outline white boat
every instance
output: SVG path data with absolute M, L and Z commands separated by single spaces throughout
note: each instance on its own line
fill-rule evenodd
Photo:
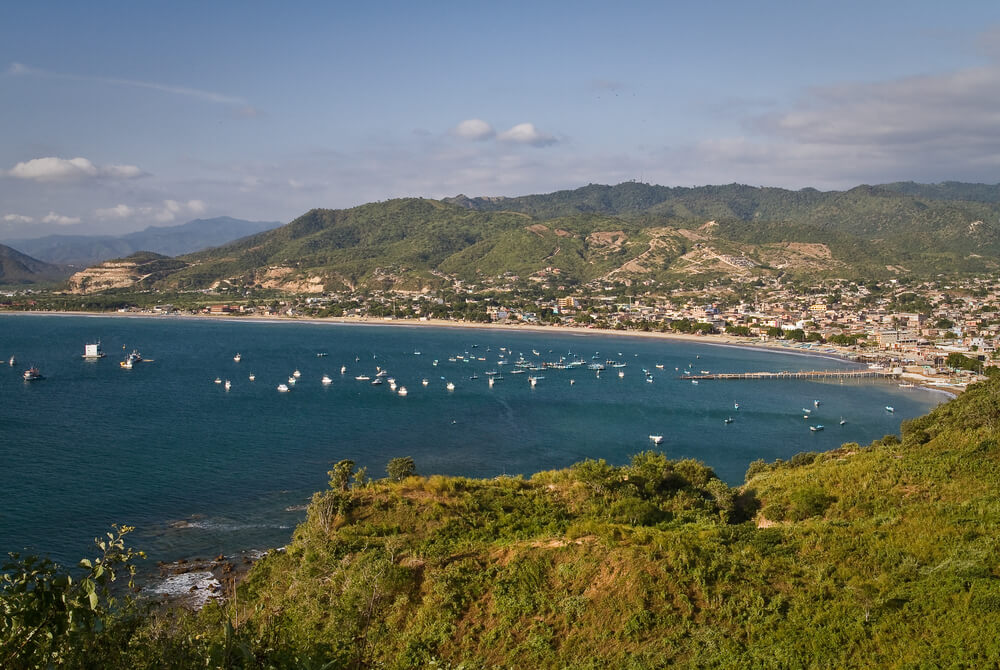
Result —
M 691 380 L 691 383 L 696 385 L 700 383 L 699 382 L 698 380 Z
M 653 443 L 658 445 L 662 443 L 663 439 L 664 439 L 662 435 L 654 435 L 650 434 L 649 438 Z
M 891 406 L 885 406 L 885 410 L 888 412 L 892 413 L 894 412 L 894 408 Z
M 288 383 L 293 385 L 295 384 L 297 380 L 296 377 L 292 376 L 291 375 L 288 379 Z
M 318 357 L 327 357 L 328 355 L 328 353 L 324 352 L 319 352 L 315 355 Z
M 24 371 L 22 377 L 24 381 L 32 381 L 44 379 L 37 367 L 32 366 L 32 367 Z
M 347 369 L 346 366 L 347 365 L 342 365 L 340 372 L 341 374 L 345 374 Z
M 408 395 L 408 392 L 405 386 L 400 386 L 397 392 L 399 396 L 404 396 Z
M 366 375 L 359 375 L 355 377 L 356 380 L 361 381 L 365 381 L 370 380 L 370 377 Z
M 426 387 L 427 386 L 429 385 L 429 381 L 425 378 L 426 379 L 422 379 L 421 384 Z
M 575 384 L 575 380 L 571 379 L 570 380 L 570 385 L 574 385 Z
M 333 384 L 332 383 L 332 379 L 327 375 L 323 375 L 322 379 L 321 380 L 322 384 L 327 385 Z
M 842 418 L 841 418 L 839 423 L 840 425 L 844 425 L 846 424 L 846 420 Z
M 97 359 L 102 358 L 106 355 L 101 348 L 100 340 L 92 344 L 85 344 L 85 352 L 82 357 L 85 359 Z M 11 361 L 11 365 L 15 364 L 12 356 Z
M 16 365 L 16 360 L 15 356 L 12 355 L 9 360 L 9 366 L 14 367 L 12 366 Z
M 646 378 L 646 382 L 649 383 L 653 383 L 653 377 L 651 376 L 647 376 Z
M 220 377 L 216 377 L 214 381 L 215 384 L 222 384 L 222 380 Z
M 135 365 L 143 360 L 141 356 L 137 350 L 133 350 L 126 358 L 125 360 L 120 362 L 120 366 L 124 369 L 132 369 Z
M 732 417 L 727 417 L 724 421 L 725 424 L 729 424 L 733 422 L 733 421 Z
M 375 378 L 375 379 L 371 381 L 371 385 L 381 385 L 384 383 L 383 379 L 379 378 Z
M 818 425 L 810 426 L 810 430 L 813 432 L 818 432 L 824 430 L 824 426 L 820 424 L 816 424 Z
M 662 364 L 657 364 L 654 366 L 658 369 L 664 369 L 664 365 Z
M 818 400 L 814 400 L 814 407 L 819 407 L 820 403 L 820 401 Z
M 251 382 L 255 381 L 256 377 L 254 373 L 250 373 L 250 374 L 248 378 Z
M 533 377 L 529 377 L 530 385 L 531 387 L 535 387 L 537 383 L 537 378 Z
M 738 402 L 737 402 L 735 403 L 734 404 L 734 408 L 735 410 L 739 410 L 740 406 Z
M 301 373 L 297 368 L 292 374 L 293 377 L 298 378 L 301 376 Z
M 802 411 L 808 414 L 809 413 L 811 413 L 812 409 L 802 408 Z
M 492 388 L 493 387 L 495 383 L 495 379 L 493 377 L 489 377 L 488 380 L 488 384 L 489 388 Z
M 230 390 L 232 386 L 232 384 L 230 380 L 226 380 L 224 383 L 224 387 L 226 391 Z
M 389 385 L 390 390 L 395 391 L 396 391 L 397 387 L 397 385 L 395 381 L 391 381 L 390 380 Z
M 623 378 L 624 376 L 624 371 L 620 370 L 619 370 L 618 374 L 619 378 Z
M 233 358 L 234 361 L 236 362 L 240 362 L 242 357 L 240 353 L 237 353 Z
M 277 391 L 282 392 L 289 392 L 290 388 L 285 384 L 279 384 L 277 387 Z
M 447 382 L 446 387 L 447 390 L 452 391 L 456 388 L 453 382 Z

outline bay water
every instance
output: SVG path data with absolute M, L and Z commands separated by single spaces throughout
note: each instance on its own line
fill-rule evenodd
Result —
M 623 465 L 634 453 L 654 447 L 674 458 L 695 458 L 712 467 L 728 484 L 740 484 L 751 460 L 787 458 L 798 452 L 829 450 L 851 440 L 864 444 L 898 430 L 902 420 L 923 414 L 946 397 L 941 394 L 874 380 L 689 381 L 682 373 L 836 369 L 858 366 L 832 357 L 694 342 L 553 330 L 548 332 L 280 321 L 266 322 L 197 318 L 0 314 L 0 541 L 0 551 L 40 552 L 68 565 L 93 553 L 93 538 L 118 523 L 137 527 L 130 544 L 165 562 L 285 545 L 312 493 L 327 486 L 327 472 L 337 460 L 350 459 L 380 478 L 389 459 L 411 455 L 419 473 L 490 477 L 565 467 L 589 457 Z M 622 361 L 627 366 L 597 372 L 584 368 L 510 374 L 520 355 L 538 365 L 547 360 Z M 373 377 L 381 367 L 409 391 L 404 397 L 355 376 Z M 100 340 L 107 357 L 96 361 L 83 360 L 84 344 Z M 126 371 L 118 363 L 134 348 L 147 360 Z M 46 379 L 24 383 L 22 373 L 29 365 L 37 365 Z M 297 369 L 301 375 L 287 394 L 276 391 Z M 486 371 L 504 374 L 491 388 Z M 228 392 L 216 379 L 233 383 Z M 542 376 L 532 388 L 527 377 Z M 664 436 L 658 447 L 649 436 Z

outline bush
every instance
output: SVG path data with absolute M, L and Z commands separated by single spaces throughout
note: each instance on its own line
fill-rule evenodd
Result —
M 400 457 L 391 459 L 387 465 L 386 470 L 389 480 L 393 482 L 399 482 L 407 478 L 416 474 L 415 465 L 413 457 Z

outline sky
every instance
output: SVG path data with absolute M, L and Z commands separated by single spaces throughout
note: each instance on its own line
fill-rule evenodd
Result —
M 944 3 L 939 0 L 698 2 L 378 2 L 134 2 L 36 2 L 9 0 L 0 13 L 0 239 L 62 233 L 119 233 L 220 215 L 286 222 L 314 207 L 340 208 L 397 197 L 512 196 L 635 180 L 672 187 L 730 183 L 827 190 L 904 180 L 1000 183 L 1000 3 L 991 0 Z

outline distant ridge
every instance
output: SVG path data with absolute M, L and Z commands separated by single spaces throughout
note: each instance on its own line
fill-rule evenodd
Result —
M 29 284 L 60 281 L 68 277 L 71 272 L 67 269 L 41 261 L 8 246 L 0 245 L 0 285 L 12 285 Z
M 119 236 L 51 235 L 34 239 L 7 240 L 8 243 L 35 257 L 51 263 L 86 265 L 129 255 L 141 250 L 146 250 L 169 256 L 176 256 L 228 243 L 243 237 L 278 227 L 281 222 L 248 221 L 225 216 L 206 219 L 196 219 L 180 225 L 161 227 L 148 227 L 143 230 Z

